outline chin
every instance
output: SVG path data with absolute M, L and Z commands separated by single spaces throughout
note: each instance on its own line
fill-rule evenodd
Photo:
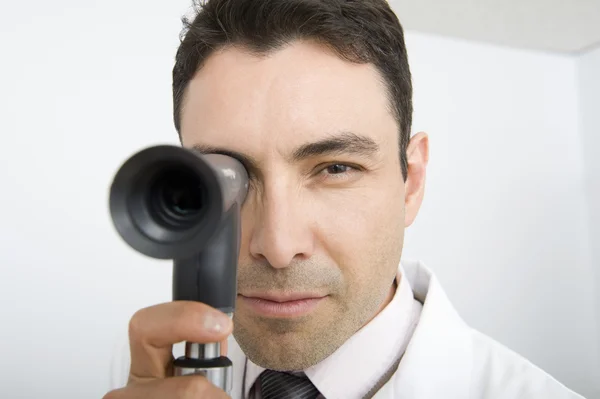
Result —
M 280 323 L 266 327 L 263 321 L 257 324 L 251 323 L 252 329 L 245 329 L 243 325 L 237 324 L 237 328 L 234 332 L 234 336 L 240 347 L 252 362 L 264 368 L 281 371 L 303 370 L 319 363 L 333 353 L 344 341 L 332 329 L 324 330 L 317 328 L 309 328 L 305 325 L 303 330 L 290 329 Z M 259 324 L 262 328 L 256 328 Z

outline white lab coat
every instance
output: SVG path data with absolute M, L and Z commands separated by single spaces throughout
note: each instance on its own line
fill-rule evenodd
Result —
M 519 355 L 466 325 L 454 309 L 433 273 L 420 262 L 403 260 L 404 277 L 409 280 L 415 296 L 423 305 L 421 317 L 397 370 L 390 379 L 376 394 L 373 399 L 582 399 L 583 397 L 570 390 L 546 373 Z M 229 342 L 229 357 L 234 364 L 233 379 L 232 399 L 242 399 L 242 379 L 244 374 L 245 356 L 233 338 Z M 113 388 L 123 385 L 126 380 L 129 360 L 121 359 L 113 370 Z

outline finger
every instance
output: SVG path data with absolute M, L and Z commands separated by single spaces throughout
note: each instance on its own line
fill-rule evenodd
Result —
M 163 379 L 156 379 L 152 381 L 144 383 L 132 384 L 124 388 L 112 391 L 105 395 L 103 399 L 162 399 L 166 398 L 173 399 L 220 399 L 231 398 L 225 392 L 211 383 L 204 377 L 196 375 L 197 376 L 186 376 Z
M 228 354 L 228 340 L 226 339 L 221 342 L 220 351 L 220 355 L 223 356 L 227 356 Z
M 130 377 L 134 380 L 143 380 L 155 378 L 163 378 L 171 375 L 172 345 L 184 341 L 199 343 L 221 342 L 232 332 L 232 321 L 227 315 L 205 304 L 191 301 L 176 301 L 148 307 L 137 312 L 132 318 L 129 325 L 129 333 L 131 357 Z

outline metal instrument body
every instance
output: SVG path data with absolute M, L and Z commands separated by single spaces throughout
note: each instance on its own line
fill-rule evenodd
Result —
M 242 164 L 234 158 L 223 155 L 213 154 L 204 155 L 181 147 L 164 145 L 147 148 L 131 156 L 120 168 L 114 178 L 110 192 L 110 210 L 114 225 L 121 237 L 135 250 L 153 258 L 173 260 L 173 300 L 199 301 L 232 316 L 234 312 L 237 293 L 237 264 L 240 248 L 241 228 L 240 211 L 248 189 L 248 175 Z M 229 394 L 232 381 L 232 364 L 230 359 L 220 355 L 220 343 L 186 343 L 186 354 L 174 361 L 175 375 L 201 374 Z
M 215 385 L 219 387 L 229 394 L 232 388 L 233 374 L 233 366 L 231 360 L 224 356 L 220 356 L 220 343 L 205 344 L 191 343 L 186 343 L 186 351 L 185 355 L 174 360 L 175 376 L 181 376 L 193 374 L 196 375 L 202 375 Z

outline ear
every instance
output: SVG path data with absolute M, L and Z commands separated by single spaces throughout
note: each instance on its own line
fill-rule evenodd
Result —
M 407 176 L 405 183 L 405 227 L 409 226 L 414 222 L 423 200 L 426 176 L 426 169 L 429 159 L 429 140 L 427 134 L 423 132 L 420 132 L 411 138 L 407 148 L 407 159 L 408 163 Z

